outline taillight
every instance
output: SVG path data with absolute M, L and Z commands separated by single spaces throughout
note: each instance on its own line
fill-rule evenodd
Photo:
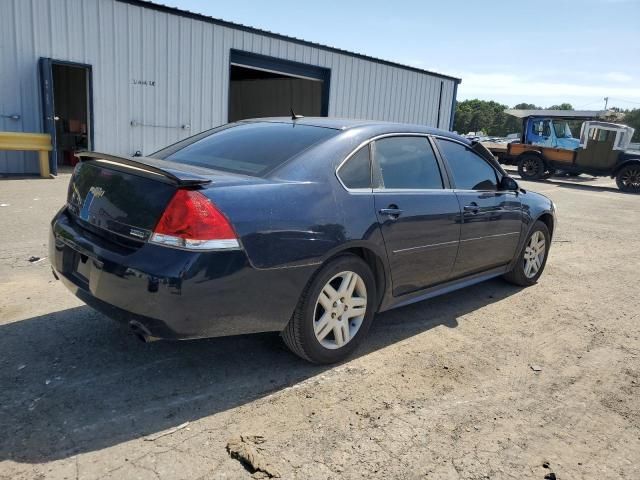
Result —
M 227 219 L 213 204 L 207 197 L 197 191 L 187 190 L 177 190 L 167 206 L 162 216 L 156 226 L 150 240 L 155 243 L 180 248 L 198 250 L 210 250 L 233 249 L 239 248 L 239 243 L 236 235 L 231 225 Z

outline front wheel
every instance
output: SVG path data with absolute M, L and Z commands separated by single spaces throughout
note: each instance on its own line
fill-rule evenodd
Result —
M 328 262 L 313 278 L 303 292 L 298 305 L 289 323 L 282 333 L 283 340 L 292 352 L 313 363 L 327 364 L 341 361 L 353 352 L 366 334 L 373 319 L 376 300 L 376 289 L 374 277 L 368 265 L 360 258 L 353 255 L 341 255 Z
M 544 162 L 538 155 L 530 154 L 525 154 L 518 160 L 518 173 L 523 180 L 538 180 L 544 177 L 546 169 Z
M 640 193 L 640 164 L 633 164 L 624 167 L 619 171 L 616 177 L 616 181 L 618 188 L 622 191 L 632 193 Z
M 545 223 L 538 220 L 530 231 L 524 247 L 521 252 L 512 270 L 504 275 L 505 280 L 520 286 L 529 286 L 535 284 L 541 275 L 545 267 L 548 255 L 550 244 L 550 233 Z

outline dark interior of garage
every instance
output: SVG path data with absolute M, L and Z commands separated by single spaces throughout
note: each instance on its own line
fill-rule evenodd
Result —
M 52 69 L 55 114 L 56 124 L 56 140 L 58 165 L 74 165 L 77 161 L 73 154 L 79 150 L 85 150 L 89 147 L 88 73 L 86 68 L 62 64 L 53 64 Z
M 277 116 L 289 116 L 292 108 L 296 114 L 307 116 L 322 116 L 323 81 L 319 80 L 292 76 L 281 73 L 251 68 L 245 66 L 231 65 L 230 74 L 229 122 L 249 118 Z

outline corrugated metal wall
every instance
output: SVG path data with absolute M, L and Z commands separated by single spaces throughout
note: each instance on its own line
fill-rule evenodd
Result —
M 226 122 L 228 108 L 229 52 L 231 48 L 331 68 L 329 116 L 410 122 L 448 128 L 455 85 L 454 80 L 391 66 L 328 50 L 111 0 L 0 0 L 0 114 L 20 114 L 20 121 L 0 118 L 0 130 L 35 132 L 41 131 L 40 89 L 37 62 L 39 57 L 89 64 L 93 67 L 94 149 L 119 154 L 131 154 L 137 150 L 148 153 L 190 135 Z M 32 153 L 0 152 L 0 173 L 38 172 L 36 156 Z M 439 125 L 436 125 L 441 84 L 442 94 Z M 156 86 L 135 84 L 133 80 L 154 81 Z

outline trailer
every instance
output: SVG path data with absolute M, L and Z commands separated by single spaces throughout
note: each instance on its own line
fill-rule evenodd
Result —
M 508 110 L 504 112 L 522 119 L 522 134 L 519 142 L 505 143 L 488 142 L 483 145 L 494 154 L 500 163 L 517 165 L 520 176 L 526 180 L 537 180 L 550 177 L 560 170 L 574 174 L 586 173 L 595 176 L 608 176 L 615 179 L 619 189 L 626 192 L 640 193 L 640 151 L 629 150 L 629 145 L 634 133 L 634 129 L 625 125 L 599 120 L 608 116 L 609 112 L 603 111 L 527 110 Z M 579 138 L 574 137 L 569 122 L 582 121 Z

